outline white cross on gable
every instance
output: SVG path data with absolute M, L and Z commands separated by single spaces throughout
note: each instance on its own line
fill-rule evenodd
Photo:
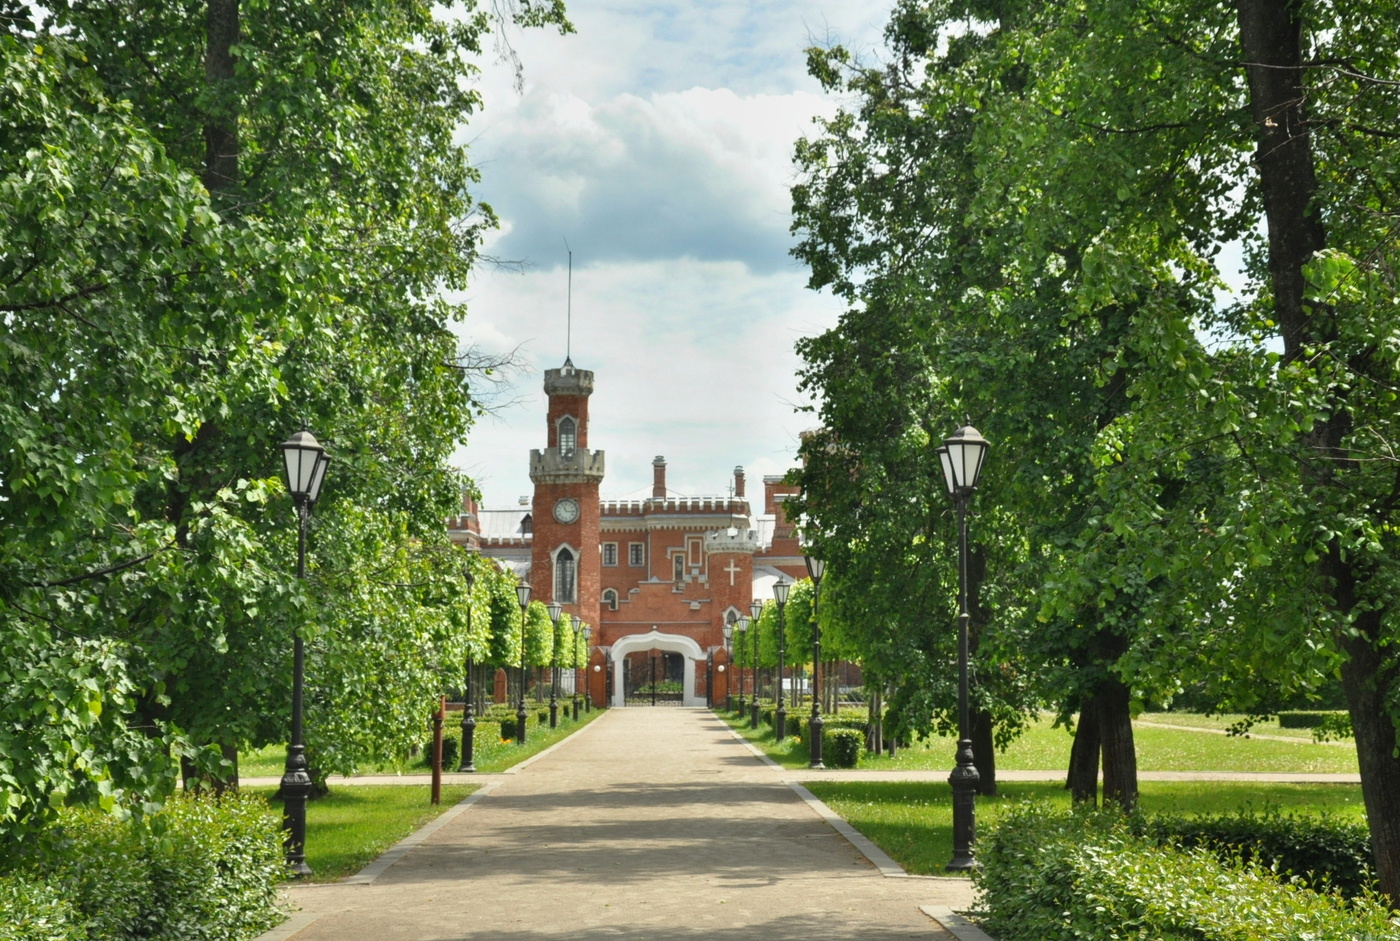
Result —
M 735 585 L 735 574 L 743 570 L 739 567 L 738 567 L 735 561 L 731 559 L 728 566 L 723 569 L 723 571 L 728 572 L 730 577 L 730 583 L 731 587 Z

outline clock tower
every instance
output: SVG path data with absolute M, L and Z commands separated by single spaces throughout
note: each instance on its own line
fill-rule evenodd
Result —
M 594 387 L 594 373 L 576 369 L 568 358 L 561 369 L 546 370 L 544 388 L 548 398 L 546 449 L 531 451 L 530 474 L 533 485 L 531 559 L 530 579 L 534 598 L 544 602 L 558 601 L 570 615 L 598 628 L 600 585 L 600 485 L 604 475 L 604 452 L 588 450 L 588 401 Z

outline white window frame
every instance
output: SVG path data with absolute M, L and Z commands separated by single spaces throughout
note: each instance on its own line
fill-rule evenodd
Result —
M 566 415 L 561 417 L 556 427 L 557 437 L 560 455 L 566 458 L 571 457 L 577 449 L 578 429 L 578 421 L 572 415 Z M 566 421 L 572 429 L 568 434 L 567 438 L 564 430 Z
M 629 549 L 629 567 L 645 567 L 646 561 L 645 543 L 641 542 L 631 542 L 628 547 Z
M 577 603 L 579 579 L 579 553 L 571 546 L 565 544 L 556 548 L 552 555 L 552 600 L 562 604 L 570 604 Z M 567 550 L 571 557 L 569 561 L 572 568 L 572 583 L 569 587 L 573 590 L 565 598 L 560 591 L 560 555 Z
M 602 543 L 602 566 L 615 567 L 618 565 L 618 544 L 615 542 Z M 611 549 L 611 562 L 609 559 L 609 549 Z

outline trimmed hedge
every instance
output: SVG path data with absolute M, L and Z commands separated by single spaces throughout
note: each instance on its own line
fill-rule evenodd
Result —
M 88 934 L 81 929 L 82 918 L 74 911 L 72 904 L 54 888 L 24 874 L 0 875 L 0 941 L 86 941 Z
M 843 727 L 825 730 L 823 738 L 823 755 L 826 762 L 836 767 L 845 768 L 855 768 L 864 750 L 865 740 L 865 733 L 858 729 Z
M 1002 941 L 1117 941 L 1128 937 L 1161 941 L 1361 941 L 1395 941 L 1400 938 L 1400 924 L 1392 922 L 1389 910 L 1369 895 L 1348 902 L 1337 895 L 1316 893 L 1297 883 L 1281 881 L 1254 863 L 1223 863 L 1211 852 L 1163 847 L 1133 833 L 1129 821 L 1118 812 L 1080 809 L 1065 814 L 1028 805 L 1007 812 L 978 845 L 982 868 L 975 873 L 985 928 Z
M 1368 826 L 1361 822 L 1349 822 L 1330 817 L 1301 816 L 1274 811 L 1258 814 L 1250 812 L 1204 817 L 1153 815 L 1145 824 L 1145 834 L 1160 844 L 1173 844 L 1187 848 L 1201 847 L 1210 850 L 1224 862 L 1237 858 L 1258 863 L 1274 871 L 1293 875 L 1311 888 L 1322 891 L 1333 889 L 1350 899 L 1374 889 L 1371 867 L 1373 856 Z
M 246 941 L 283 920 L 277 890 L 286 873 L 279 821 L 262 799 L 227 796 L 221 800 L 177 796 L 142 825 L 87 810 L 65 810 L 56 825 L 20 862 L 20 867 L 0 881 L 0 939 L 10 941 L 4 926 L 18 924 L 26 930 L 12 937 L 26 941 L 67 941 L 68 937 L 99 941 Z M 32 914 L 27 922 L 6 907 L 18 905 L 20 909 L 47 913 L 42 926 Z M 29 886 L 37 879 L 49 895 L 36 894 Z

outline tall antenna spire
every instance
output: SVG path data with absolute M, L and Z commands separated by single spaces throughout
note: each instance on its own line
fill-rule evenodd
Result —
M 572 276 L 572 252 L 565 236 L 564 240 L 568 256 L 568 285 L 566 315 L 566 365 L 572 366 L 571 357 L 571 318 Z

